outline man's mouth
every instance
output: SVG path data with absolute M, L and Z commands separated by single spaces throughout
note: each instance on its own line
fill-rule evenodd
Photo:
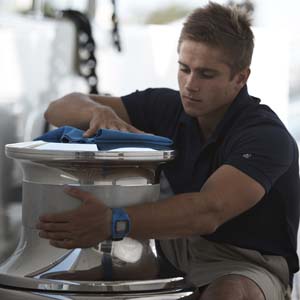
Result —
M 183 95 L 183 98 L 185 98 L 190 101 L 197 102 L 201 102 L 202 100 L 197 98 L 185 95 Z

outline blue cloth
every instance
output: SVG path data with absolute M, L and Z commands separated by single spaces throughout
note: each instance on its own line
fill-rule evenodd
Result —
M 154 135 L 134 133 L 120 131 L 107 129 L 99 129 L 96 134 L 92 137 L 87 138 L 83 136 L 84 131 L 74 127 L 68 126 L 64 126 L 57 129 L 48 132 L 43 135 L 36 138 L 35 140 L 41 140 L 49 142 L 60 143 L 80 143 L 97 144 L 98 150 L 109 150 L 117 148 L 128 147 L 153 148 L 157 150 L 170 149 L 173 144 L 173 141 L 165 137 Z

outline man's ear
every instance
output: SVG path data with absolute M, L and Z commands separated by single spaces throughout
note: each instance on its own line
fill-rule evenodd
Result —
M 246 68 L 244 69 L 237 74 L 236 83 L 237 83 L 239 87 L 243 87 L 246 83 L 249 77 L 251 70 L 250 72 L 250 68 Z

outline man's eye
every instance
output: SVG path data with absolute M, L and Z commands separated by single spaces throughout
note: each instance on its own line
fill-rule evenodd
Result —
M 191 71 L 189 69 L 180 67 L 180 71 L 181 71 L 185 73 L 189 73 Z
M 202 78 L 210 79 L 214 78 L 215 74 L 211 72 L 201 72 L 200 75 Z

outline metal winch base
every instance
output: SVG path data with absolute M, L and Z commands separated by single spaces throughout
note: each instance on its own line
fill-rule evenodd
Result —
M 23 175 L 22 224 L 21 236 L 17 249 L 0 267 L 0 298 L 5 300 L 30 299 L 92 300 L 101 299 L 147 299 L 152 300 L 195 299 L 195 289 L 181 276 L 175 273 L 161 272 L 162 267 L 168 265 L 158 252 L 154 240 L 136 240 L 128 237 L 120 241 L 104 241 L 94 247 L 83 249 L 79 248 L 70 250 L 57 248 L 50 245 L 48 240 L 40 238 L 36 226 L 40 215 L 54 213 L 75 209 L 81 205 L 81 201 L 67 195 L 64 191 L 65 185 L 72 185 L 91 193 L 109 207 L 121 207 L 159 200 L 160 187 L 159 182 L 159 165 L 174 158 L 174 151 L 130 150 L 123 150 L 103 152 L 94 149 L 89 145 L 60 145 L 38 141 L 6 145 L 6 152 L 9 157 L 16 159 L 21 163 Z

